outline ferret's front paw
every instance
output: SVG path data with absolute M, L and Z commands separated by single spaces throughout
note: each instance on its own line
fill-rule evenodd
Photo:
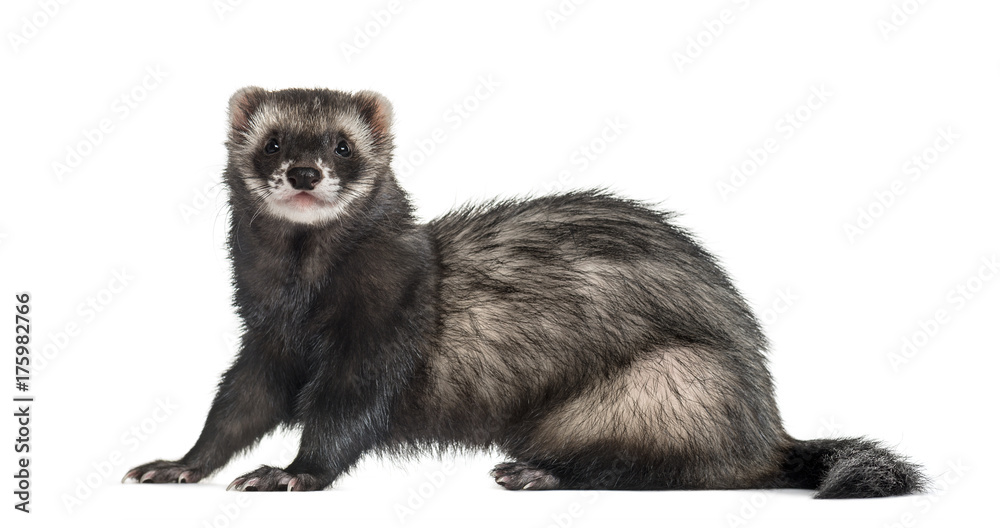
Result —
M 205 475 L 202 469 L 175 461 L 158 460 L 153 462 L 138 466 L 129 471 L 122 479 L 122 484 L 131 481 L 141 483 L 195 483 L 202 479 Z
M 313 475 L 301 473 L 297 474 L 289 473 L 281 469 L 269 466 L 261 466 L 261 467 L 234 480 L 226 490 L 247 491 L 314 491 L 326 488 L 332 482 Z
M 548 471 L 524 462 L 508 462 L 497 465 L 490 473 L 498 484 L 509 490 L 537 490 L 556 489 L 560 480 Z

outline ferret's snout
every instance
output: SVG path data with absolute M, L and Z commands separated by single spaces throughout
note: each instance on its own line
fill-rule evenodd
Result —
M 310 167 L 295 167 L 287 171 L 286 177 L 290 185 L 297 190 L 313 190 L 319 183 L 322 179 L 322 174 L 317 169 Z

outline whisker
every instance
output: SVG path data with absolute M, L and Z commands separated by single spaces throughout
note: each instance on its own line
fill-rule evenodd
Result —
M 257 208 L 257 209 L 251 218 L 250 223 L 249 221 L 248 227 L 252 226 L 252 224 L 255 218 L 263 211 L 266 204 L 264 200 L 265 199 L 261 199 L 260 204 Z M 263 198 L 265 198 L 270 195 L 267 195 Z

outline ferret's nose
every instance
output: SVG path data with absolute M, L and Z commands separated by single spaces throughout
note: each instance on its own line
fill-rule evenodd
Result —
M 322 175 L 317 169 L 309 167 L 298 167 L 288 170 L 286 177 L 291 186 L 295 189 L 300 190 L 313 190 L 322 179 Z

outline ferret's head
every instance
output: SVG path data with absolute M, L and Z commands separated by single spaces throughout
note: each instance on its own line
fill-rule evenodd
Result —
M 347 213 L 353 204 L 371 193 L 380 178 L 388 177 L 392 146 L 391 125 L 392 107 L 382 95 L 367 91 L 351 94 L 337 91 L 296 89 L 269 91 L 255 87 L 247 87 L 236 92 L 231 98 L 229 108 L 230 126 L 229 137 L 230 169 L 226 175 L 232 192 L 248 198 L 254 209 L 285 221 L 308 225 L 320 225 Z

